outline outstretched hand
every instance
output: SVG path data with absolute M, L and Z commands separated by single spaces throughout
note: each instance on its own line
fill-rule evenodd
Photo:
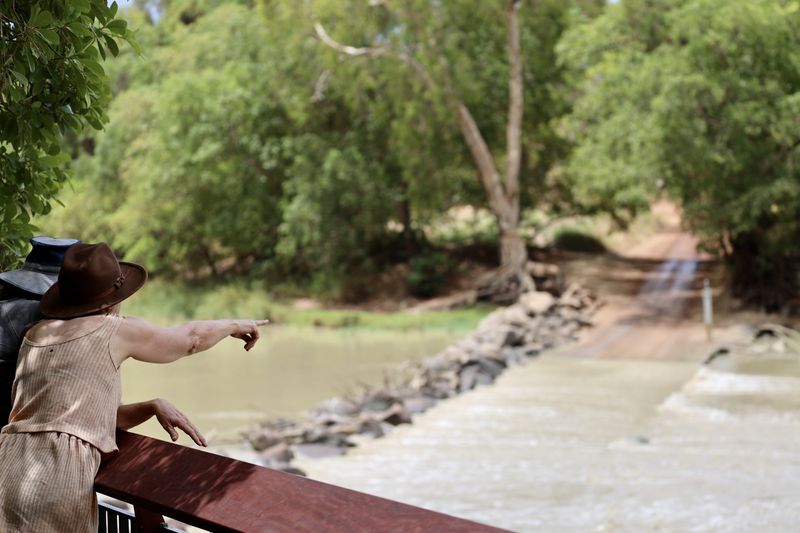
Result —
M 162 427 L 167 431 L 173 441 L 177 440 L 179 436 L 175 428 L 179 428 L 183 431 L 199 446 L 207 446 L 207 442 L 198 429 L 186 416 L 167 400 L 157 399 L 152 401 L 154 413 Z
M 237 321 L 237 331 L 231 334 L 232 337 L 240 339 L 245 342 L 244 349 L 248 351 L 254 346 L 260 337 L 258 327 L 264 326 L 269 324 L 269 320 L 244 321 Z

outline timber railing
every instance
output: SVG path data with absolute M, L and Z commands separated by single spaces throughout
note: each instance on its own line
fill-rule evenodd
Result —
M 466 520 L 385 499 L 202 451 L 126 432 L 119 432 L 116 439 L 120 452 L 103 462 L 95 481 L 95 487 L 98 492 L 130 504 L 134 507 L 133 531 L 152 533 L 165 530 L 162 516 L 168 516 L 189 525 L 215 532 L 390 532 L 489 532 L 501 530 Z M 104 511 L 100 514 L 111 512 L 126 512 L 114 509 Z

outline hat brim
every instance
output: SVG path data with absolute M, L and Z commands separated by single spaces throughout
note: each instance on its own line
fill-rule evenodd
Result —
M 111 293 L 87 303 L 74 304 L 62 301 L 58 282 L 52 285 L 48 291 L 42 297 L 39 308 L 42 314 L 51 318 L 73 318 L 91 314 L 118 304 L 132 295 L 142 287 L 147 279 L 147 272 L 142 266 L 133 263 L 119 262 L 124 278 L 123 283 Z
M 47 273 L 28 270 L 24 268 L 0 273 L 0 281 L 14 287 L 39 296 L 45 294 L 57 281 L 57 273 Z

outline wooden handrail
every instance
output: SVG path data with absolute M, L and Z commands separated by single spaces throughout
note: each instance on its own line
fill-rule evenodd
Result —
M 354 532 L 358 531 L 449 532 L 489 532 L 501 530 L 474 522 L 247 463 L 202 451 L 126 432 L 119 432 L 116 438 L 120 452 L 103 462 L 94 484 L 97 491 L 147 510 L 153 515 L 163 514 L 195 526 L 213 531 L 260 532 Z

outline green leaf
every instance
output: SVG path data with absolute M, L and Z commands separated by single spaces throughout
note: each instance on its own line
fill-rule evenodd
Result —
M 91 7 L 88 0 L 71 0 L 71 5 L 80 11 L 84 13 L 89 11 Z
M 67 24 L 67 28 L 75 35 L 84 37 L 93 35 L 93 33 L 87 26 L 76 21 L 73 21 Z
M 30 26 L 39 27 L 39 28 L 51 25 L 53 21 L 53 15 L 48 11 L 40 11 L 33 15 L 28 23 Z
M 62 165 L 70 160 L 70 156 L 65 152 L 61 152 L 58 154 L 54 155 L 40 156 L 39 161 L 47 165 L 47 166 L 54 167 Z
M 105 72 L 101 64 L 91 59 L 81 58 L 79 60 L 90 72 L 96 76 L 101 78 L 105 76 Z
M 29 83 L 28 79 L 21 73 L 14 70 L 10 70 L 11 74 L 22 84 L 26 87 Z
M 124 37 L 124 38 L 133 49 L 138 56 L 142 56 L 142 51 L 140 46 L 135 39 L 135 34 L 129 30 Z
M 114 57 L 117 57 L 119 53 L 119 48 L 117 44 L 113 38 L 108 35 L 104 35 L 105 41 L 108 48 L 111 53 Z
M 120 36 L 125 36 L 127 27 L 127 22 L 123 19 L 114 19 L 107 24 L 107 28 L 114 33 Z
M 45 28 L 41 28 L 37 30 L 41 36 L 51 45 L 56 45 L 60 43 L 60 39 L 56 31 L 49 29 Z

